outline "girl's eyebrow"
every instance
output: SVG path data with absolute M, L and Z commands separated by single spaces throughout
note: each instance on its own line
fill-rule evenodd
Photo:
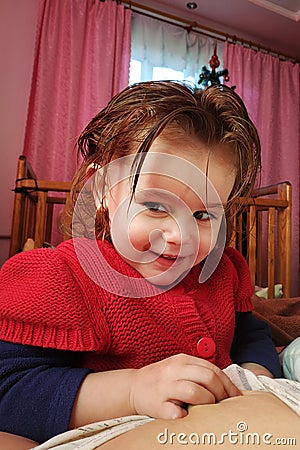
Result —
M 153 188 L 148 188 L 144 189 L 143 189 L 135 191 L 135 196 L 141 197 L 149 195 L 155 196 L 155 197 L 163 200 L 167 200 L 174 199 L 175 195 L 169 192 L 166 192 L 162 190 Z
M 170 192 L 158 189 L 152 188 L 147 188 L 145 189 L 141 189 L 136 191 L 134 195 L 139 201 L 143 200 L 149 195 L 153 196 L 157 200 L 165 201 L 174 202 L 174 198 L 177 199 L 176 195 Z M 220 203 L 211 203 L 207 205 L 204 204 L 201 198 L 199 198 L 199 201 L 201 201 L 201 206 L 197 210 L 197 211 L 208 210 L 218 210 L 223 209 L 225 208 L 225 204 L 223 204 L 220 200 Z
M 208 209 L 214 209 L 225 208 L 226 204 L 227 203 L 222 203 L 221 201 L 218 203 L 211 203 L 207 205 Z

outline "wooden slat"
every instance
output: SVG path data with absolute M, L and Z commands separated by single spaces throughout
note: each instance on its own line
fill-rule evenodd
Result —
M 35 227 L 34 246 L 35 248 L 39 248 L 43 246 L 45 229 L 46 217 L 47 194 L 47 192 L 39 191 L 38 194 L 38 200 L 36 208 L 36 222 Z
M 278 195 L 278 190 L 280 185 L 285 185 L 286 183 L 287 182 L 282 182 L 284 183 L 281 183 L 265 186 L 257 188 L 254 189 L 251 198 L 267 196 L 274 195 L 272 194 Z
M 249 229 L 248 258 L 248 262 L 250 271 L 251 279 L 253 286 L 255 285 L 256 263 L 256 212 L 255 207 L 256 206 L 252 205 L 249 208 Z
M 283 297 L 289 298 L 291 294 L 290 290 L 291 288 L 291 239 L 292 217 L 292 198 L 291 185 L 288 183 L 279 185 L 279 196 L 282 198 L 287 198 L 289 206 L 287 208 L 279 210 L 278 215 L 278 252 L 281 257 L 278 262 L 278 267 L 279 277 L 283 282 Z
M 258 211 L 256 214 L 257 218 L 257 250 L 256 254 L 257 254 L 256 275 L 256 283 L 258 286 L 262 286 L 263 255 L 263 220 L 262 211 Z
M 38 188 L 39 191 L 49 191 L 64 192 L 69 191 L 71 187 L 71 183 L 69 182 L 59 182 L 55 181 L 39 180 L 29 179 L 29 178 L 23 180 L 19 183 L 20 187 L 31 190 L 34 190 Z
M 51 243 L 52 233 L 53 213 L 54 207 L 54 203 L 48 203 L 48 200 L 47 203 L 47 208 L 46 221 L 44 237 L 44 241 L 50 244 Z
M 50 204 L 65 204 L 66 202 L 66 196 L 62 197 L 56 197 L 48 196 L 47 199 L 47 203 Z
M 275 273 L 275 236 L 274 232 L 275 228 L 275 208 L 271 207 L 273 208 L 269 208 L 268 215 L 268 298 L 274 298 Z
M 22 241 L 21 245 L 23 249 L 23 247 L 28 237 L 34 239 L 35 227 L 36 205 L 36 201 L 33 201 L 26 196 L 24 195 L 25 200 L 24 203 L 24 213 L 22 231 Z
M 289 205 L 287 200 L 282 199 L 278 199 L 258 198 L 250 198 L 246 200 L 240 197 L 239 202 L 242 204 L 248 205 L 252 205 L 256 206 L 257 209 L 266 209 L 273 206 L 277 208 L 285 208 Z
M 14 199 L 13 214 L 11 232 L 11 236 L 9 253 L 9 257 L 13 256 L 14 254 L 18 252 L 21 245 L 21 241 L 22 237 L 20 231 L 21 223 L 21 219 L 23 214 L 24 206 L 24 196 L 20 193 L 15 192 Z M 18 161 L 16 175 L 16 180 L 26 177 L 26 158 L 19 158 Z M 17 188 L 17 181 L 15 186 Z
M 65 219 L 65 225 L 69 231 L 70 230 L 72 229 L 72 218 L 68 216 L 66 216 Z M 69 191 L 66 195 L 66 210 L 68 210 L 71 200 L 71 196 Z M 67 233 L 63 233 L 63 241 L 64 241 L 70 238 L 70 237 Z
M 243 218 L 242 214 L 239 214 L 237 224 L 237 249 L 241 252 L 242 252 L 243 238 Z

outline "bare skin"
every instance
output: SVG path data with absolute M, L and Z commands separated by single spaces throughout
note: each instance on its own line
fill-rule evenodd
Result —
M 226 398 L 241 395 L 239 390 L 220 369 L 206 360 L 183 354 L 179 354 L 139 369 L 129 369 L 89 374 L 82 383 L 75 402 L 71 419 L 70 428 L 75 428 L 95 421 L 133 414 L 145 414 L 156 418 L 169 419 L 181 418 L 187 415 L 184 404 L 205 404 L 218 402 Z
M 10 450 L 29 450 L 33 448 L 38 445 L 38 443 L 29 439 L 25 438 L 24 437 L 11 434 L 10 433 L 0 432 L 0 447 L 1 449 Z

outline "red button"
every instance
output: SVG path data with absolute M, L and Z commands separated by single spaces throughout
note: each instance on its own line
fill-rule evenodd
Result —
M 203 358 L 207 359 L 214 355 L 214 354 L 216 350 L 216 345 L 214 341 L 211 337 L 204 337 L 200 339 L 199 340 L 197 344 L 197 351 L 199 356 Z

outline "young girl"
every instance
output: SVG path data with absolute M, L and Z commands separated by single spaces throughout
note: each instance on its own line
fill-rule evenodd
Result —
M 246 263 L 238 252 L 227 246 L 230 236 L 232 210 L 239 196 L 247 197 L 251 191 L 260 165 L 260 147 L 258 135 L 239 96 L 226 86 L 213 86 L 198 92 L 178 82 L 146 82 L 129 87 L 119 94 L 87 125 L 77 143 L 85 159 L 74 181 L 73 188 L 75 208 L 72 212 L 75 237 L 61 244 L 55 249 L 39 249 L 15 255 L 2 267 L 0 299 L 0 430 L 21 435 L 40 442 L 66 430 L 96 421 L 133 414 L 142 414 L 168 419 L 184 417 L 187 413 L 186 405 L 213 403 L 241 394 L 221 370 L 234 361 L 260 375 L 281 376 L 279 361 L 265 324 L 253 319 L 251 297 L 253 291 Z M 225 214 L 227 221 L 227 232 L 223 219 Z

